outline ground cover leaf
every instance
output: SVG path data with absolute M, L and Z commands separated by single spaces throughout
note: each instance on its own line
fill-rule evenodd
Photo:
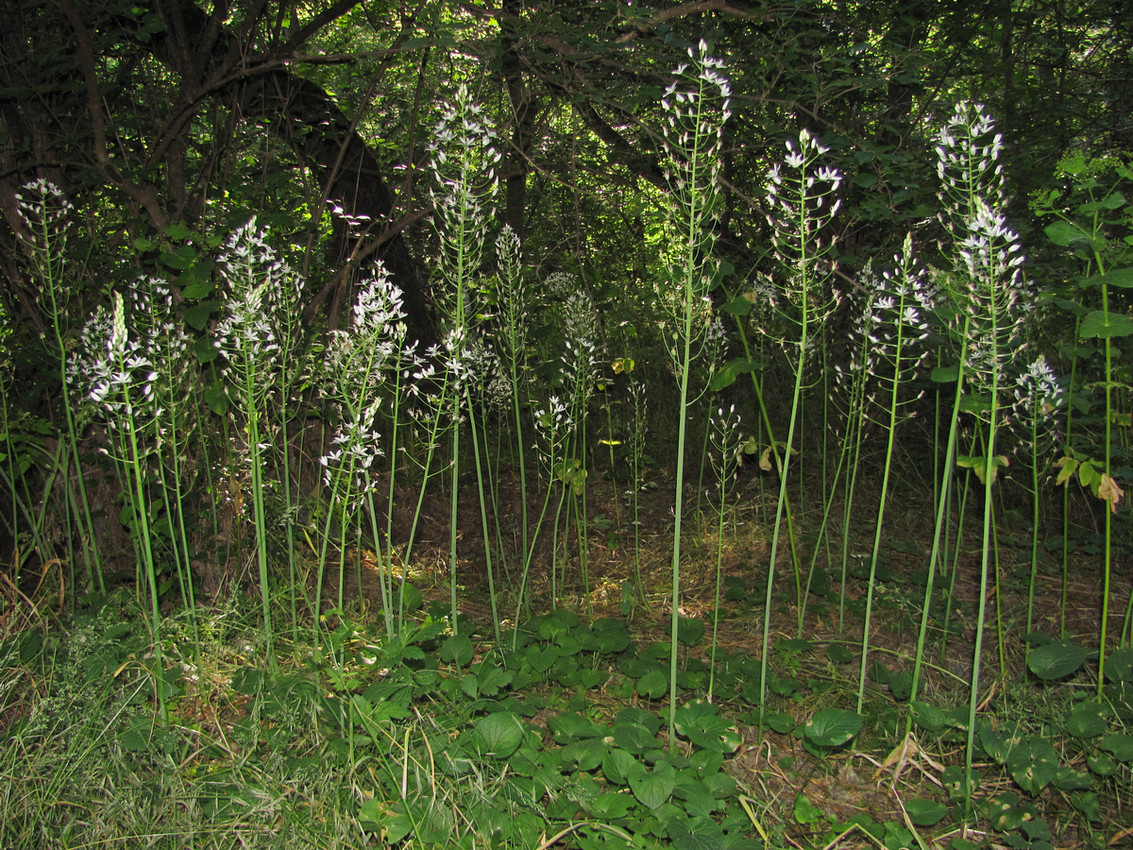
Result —
M 1067 720 L 1066 727 L 1067 733 L 1075 737 L 1084 738 L 1098 737 L 1106 731 L 1106 709 L 1095 702 L 1083 702 L 1075 706 Z
M 1035 648 L 1028 656 L 1028 666 L 1032 673 L 1044 680 L 1053 680 L 1063 678 L 1076 672 L 1086 660 L 1089 654 L 1084 648 L 1070 642 L 1059 641 Z
M 848 742 L 860 731 L 863 721 L 862 716 L 854 712 L 836 709 L 822 709 L 804 728 L 804 736 L 813 744 L 820 747 L 838 747 Z
M 627 779 L 635 797 L 646 807 L 655 810 L 668 800 L 674 790 L 676 779 L 676 771 L 672 765 L 665 761 L 660 761 L 651 770 L 638 761 L 627 771 Z
M 1112 755 L 1115 760 L 1122 762 L 1128 762 L 1133 761 L 1133 734 L 1109 734 L 1098 743 L 1101 748 Z
M 524 728 L 519 716 L 511 712 L 502 711 L 490 714 L 478 719 L 473 726 L 472 742 L 480 754 L 498 758 L 506 758 L 512 755 L 521 745 L 524 735 Z
M 914 798 L 904 802 L 905 808 L 911 822 L 918 826 L 932 826 L 942 820 L 948 812 L 948 807 L 939 802 L 922 798 Z

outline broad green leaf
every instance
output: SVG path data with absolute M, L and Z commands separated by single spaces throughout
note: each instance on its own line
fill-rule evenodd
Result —
M 1036 648 L 1028 656 L 1028 668 L 1038 677 L 1048 681 L 1062 678 L 1075 672 L 1083 665 L 1089 654 L 1085 649 L 1073 643 L 1060 641 Z
M 459 667 L 467 665 L 472 659 L 474 655 L 474 648 L 470 639 L 464 635 L 452 635 L 441 644 L 438 654 L 442 661 L 450 662 Z
M 1124 683 L 1133 685 L 1133 647 L 1123 647 L 1116 650 L 1106 659 L 1104 672 L 1106 681 L 1113 683 Z
M 665 674 L 658 670 L 653 670 L 643 675 L 638 681 L 636 691 L 642 696 L 649 698 L 656 699 L 663 696 L 668 692 L 669 686 L 668 678 Z
M 485 716 L 477 720 L 473 727 L 473 743 L 480 754 L 497 758 L 507 758 L 515 752 L 523 741 L 524 727 L 518 715 L 509 711 L 500 711 Z
M 1128 762 L 1133 761 L 1133 735 L 1129 734 L 1109 734 L 1099 742 L 1100 748 L 1111 754 L 1117 761 L 1124 762 Z
M 613 734 L 614 740 L 617 745 L 632 754 L 640 754 L 657 749 L 659 745 L 654 734 L 641 724 L 628 722 L 619 722 L 614 725 Z
M 589 810 L 593 816 L 603 819 L 619 819 L 627 816 L 636 804 L 633 796 L 612 791 L 608 791 L 600 796 L 590 805 Z
M 958 379 L 960 369 L 958 364 L 953 364 L 946 366 L 937 366 L 932 369 L 930 375 L 930 380 L 936 383 L 953 383 Z
M 535 645 L 532 645 L 527 648 L 525 655 L 525 659 L 532 669 L 539 673 L 546 673 L 559 660 L 559 653 L 552 647 L 541 648 Z
M 734 358 L 717 369 L 710 382 L 710 391 L 719 392 L 734 383 L 739 376 L 753 372 L 759 368 L 759 364 L 755 361 L 747 358 Z
M 1076 770 L 1069 766 L 1060 766 L 1056 771 L 1051 784 L 1056 788 L 1062 791 L 1080 791 L 1090 789 L 1094 784 L 1094 778 L 1089 772 Z
M 213 313 L 220 304 L 218 300 L 205 300 L 188 308 L 184 314 L 184 318 L 187 324 L 194 329 L 198 331 L 203 331 L 212 317 Z M 211 341 L 208 347 L 212 348 Z M 198 360 L 201 356 L 198 352 Z M 207 361 L 201 360 L 202 363 Z
M 603 758 L 602 767 L 603 774 L 607 781 L 614 785 L 627 785 L 627 774 L 636 762 L 633 754 L 624 749 L 614 748 L 608 748 Z M 617 732 L 617 727 L 615 727 L 615 740 Z
M 565 712 L 561 714 L 549 717 L 547 723 L 553 734 L 556 741 L 562 743 L 574 740 L 592 738 L 601 736 L 604 730 L 584 718 L 580 715 L 572 712 Z
M 1118 338 L 1133 335 L 1133 320 L 1121 313 L 1110 312 L 1108 318 L 1108 324 L 1103 311 L 1092 311 L 1082 321 L 1079 332 L 1082 338 Z
M 655 735 L 661 727 L 661 720 L 656 714 L 634 706 L 630 706 L 619 711 L 615 718 L 615 724 L 628 723 L 634 723 L 642 726 L 649 730 L 650 735 Z
M 639 762 L 635 763 L 627 772 L 627 779 L 634 796 L 645 806 L 650 809 L 657 809 L 670 798 L 675 787 L 676 771 L 667 761 L 659 761 L 652 770 Z
M 1084 702 L 1075 706 L 1068 719 L 1066 725 L 1066 732 L 1075 737 L 1090 738 L 1099 736 L 1105 732 L 1106 726 L 1106 713 L 1104 708 L 1095 702 Z
M 705 632 L 705 624 L 703 620 L 695 618 L 678 617 L 677 634 L 677 638 L 678 642 L 684 645 L 689 646 L 696 644 L 703 636 Z
M 917 826 L 933 826 L 945 817 L 948 812 L 948 807 L 942 803 L 922 798 L 914 798 L 905 802 L 905 808 L 913 824 Z
M 1065 247 L 1076 241 L 1089 240 L 1091 235 L 1076 223 L 1060 220 L 1046 226 L 1043 231 L 1051 241 L 1058 246 Z
M 1125 288 L 1129 288 L 1133 287 L 1133 266 L 1109 271 L 1104 274 L 1092 276 L 1081 283 L 1082 286 L 1099 286 L 1103 285 L 1112 287 Z
M 667 834 L 675 850 L 727 850 L 728 846 L 726 838 L 720 825 L 710 818 L 703 816 L 698 816 L 681 823 L 672 823 L 668 826 Z
M 827 647 L 826 656 L 831 663 L 840 664 L 846 664 L 851 662 L 854 657 L 853 653 L 846 646 L 839 644 L 832 644 Z
M 185 239 L 189 236 L 190 232 L 189 228 L 183 223 L 176 222 L 166 226 L 163 231 L 169 238 L 175 241 L 181 241 Z
M 806 797 L 801 793 L 796 795 L 794 806 L 794 816 L 797 823 L 804 825 L 816 823 L 824 819 L 825 816 L 822 810 L 817 807 Z
M 819 747 L 838 747 L 848 742 L 860 731 L 863 721 L 862 716 L 854 712 L 836 709 L 825 709 L 818 712 L 804 728 L 804 735 L 811 743 Z
M 679 734 L 687 738 L 694 744 L 705 749 L 721 752 L 734 752 L 742 741 L 729 720 L 718 715 L 715 706 L 708 703 L 700 702 L 687 705 L 676 711 L 676 729 Z
M 930 732 L 936 732 L 942 729 L 946 723 L 946 717 L 944 711 L 935 706 L 920 700 L 915 700 L 912 705 L 915 721 L 921 727 Z
M 1038 795 L 1053 779 L 1059 765 L 1058 755 L 1049 742 L 1039 736 L 1032 735 L 1027 737 L 1022 743 L 1012 749 L 1006 763 L 1008 770 L 1017 784 L 1030 795 Z

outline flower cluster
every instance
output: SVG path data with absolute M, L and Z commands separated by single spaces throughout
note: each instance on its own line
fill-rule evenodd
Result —
M 459 290 L 481 265 L 487 229 L 498 181 L 495 169 L 500 159 L 495 132 L 487 123 L 481 106 L 473 101 L 466 86 L 461 84 L 453 101 L 445 106 L 435 128 L 430 148 L 431 162 L 437 186 L 433 191 L 434 219 L 440 239 L 440 266 L 446 277 Z M 465 308 L 458 295 L 458 307 Z M 464 316 L 455 319 L 463 324 Z
M 714 452 L 713 465 L 721 498 L 725 496 L 729 485 L 734 479 L 738 470 L 738 460 L 742 438 L 740 427 L 743 418 L 736 412 L 735 404 L 731 404 L 726 411 L 722 405 L 711 418 L 711 426 L 709 437 Z
M 1037 427 L 1048 425 L 1056 413 L 1065 403 L 1065 392 L 1060 382 L 1047 362 L 1045 356 L 1040 355 L 1017 377 L 1014 388 L 1015 408 L 1018 418 Z
M 143 430 L 160 412 L 154 405 L 154 388 L 157 375 L 143 341 L 130 334 L 127 325 L 124 300 L 120 292 L 114 292 L 112 311 L 100 307 L 84 329 L 81 346 L 87 357 L 77 359 L 75 369 L 71 374 L 80 379 L 89 399 L 102 414 L 111 430 Z
M 725 62 L 709 55 L 707 42 L 702 39 L 697 45 L 688 49 L 689 62 L 680 65 L 673 70 L 673 80 L 666 89 L 661 101 L 666 123 L 663 143 L 668 158 L 667 175 L 671 190 L 679 203 L 682 217 L 690 212 L 698 221 L 716 213 L 720 201 L 719 176 L 724 126 L 731 116 L 731 87 L 724 74 Z
M 20 234 L 27 244 L 31 255 L 39 266 L 40 277 L 50 282 L 65 251 L 67 232 L 74 207 L 60 189 L 49 181 L 41 178 L 24 184 L 16 194 L 17 207 L 26 231 Z
M 724 74 L 725 62 L 709 55 L 708 43 L 703 40 L 688 49 L 689 61 L 673 69 L 673 80 L 665 90 L 661 103 L 665 118 L 663 144 L 666 156 L 664 165 L 671 201 L 667 226 L 669 245 L 664 257 L 671 291 L 662 290 L 659 295 L 662 307 L 672 314 L 679 324 L 688 311 L 702 306 L 699 302 L 710 287 L 718 266 L 713 256 L 715 241 L 715 223 L 722 209 L 723 197 L 719 183 L 724 128 L 731 115 L 731 87 Z
M 944 213 L 941 220 L 956 242 L 959 261 L 948 285 L 958 320 L 967 326 L 966 366 L 978 387 L 1000 387 L 1006 366 L 1013 358 L 1030 300 L 1023 297 L 1026 285 L 1022 270 L 1024 260 L 1017 233 L 1008 228 L 1002 211 L 1006 199 L 1002 166 L 997 162 L 1002 151 L 1002 137 L 994 131 L 994 124 L 982 106 L 961 102 L 940 132 L 936 150 Z
M 941 183 L 941 197 L 945 213 L 943 221 L 947 230 L 957 239 L 962 239 L 967 222 L 976 214 L 976 207 L 980 202 L 992 208 L 1003 208 L 1006 203 L 1005 180 L 1002 167 L 998 161 L 1003 145 L 1002 135 L 995 132 L 994 123 L 982 105 L 961 101 L 939 132 L 936 148 L 938 177 Z
M 766 186 L 766 201 L 770 210 L 769 219 L 773 232 L 773 241 L 781 261 L 792 275 L 786 286 L 786 295 L 797 303 L 809 296 L 802 288 L 815 273 L 817 262 L 831 250 L 833 242 L 822 235 L 840 208 L 841 202 L 837 197 L 843 178 L 837 168 L 816 165 L 829 148 L 819 143 L 805 127 L 799 134 L 798 140 L 788 139 L 786 145 L 788 152 L 781 167 L 777 162 L 769 171 Z
M 579 288 L 568 296 L 563 309 L 565 350 L 562 356 L 564 383 L 570 390 L 574 403 L 581 406 L 589 399 L 599 372 L 599 359 L 600 345 L 598 312 L 591 297 Z
M 864 309 L 851 334 L 858 341 L 853 367 L 865 369 L 887 394 L 886 405 L 897 400 L 893 397 L 897 386 L 914 378 L 928 354 L 928 348 L 921 344 L 929 335 L 937 293 L 913 255 L 911 235 L 906 237 L 902 253 L 895 258 L 895 269 L 883 271 L 882 276 L 864 275 L 862 281 L 867 293 Z
M 981 383 L 990 384 L 993 378 L 998 382 L 1014 354 L 1013 349 L 1022 335 L 1025 313 L 1031 306 L 1030 300 L 1024 298 L 1026 282 L 1022 270 L 1024 259 L 1017 233 L 1007 228 L 1003 215 L 980 203 L 972 219 L 968 221 L 965 235 L 958 248 L 966 272 L 953 294 L 961 308 L 971 320 L 967 367 Z
M 376 461 L 384 454 L 380 446 L 380 435 L 374 424 L 378 408 L 377 403 L 361 411 L 347 411 L 345 418 L 332 439 L 330 450 L 318 460 L 324 469 L 324 481 L 350 508 L 357 508 L 376 485 L 374 474 Z
M 268 243 L 266 231 L 256 228 L 255 217 L 235 231 L 226 243 L 219 260 L 222 275 L 229 288 L 224 313 L 214 331 L 214 345 L 224 358 L 224 371 L 240 404 L 260 403 L 268 391 L 286 377 L 287 360 L 297 342 L 300 279 Z
M 372 278 L 362 285 L 350 315 L 350 323 L 347 329 L 333 331 L 328 341 L 324 362 L 329 381 L 325 392 L 334 400 L 355 410 L 369 405 L 378 392 L 390 379 L 392 373 L 395 379 L 405 350 L 406 325 L 402 290 L 390 281 L 384 267 L 379 263 Z

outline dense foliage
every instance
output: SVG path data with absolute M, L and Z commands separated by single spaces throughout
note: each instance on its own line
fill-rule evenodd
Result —
M 138 796 L 104 819 L 55 814 L 11 789 L 25 770 L 39 800 L 61 799 L 51 730 L 75 730 L 83 752 L 117 760 L 114 784 L 147 774 L 188 803 L 162 827 L 178 837 L 246 819 L 232 841 L 505 845 L 744 847 L 803 841 L 970 846 L 978 830 L 1020 847 L 1118 840 L 1131 774 L 1133 591 L 1130 587 L 1133 375 L 1132 20 L 1122 3 L 736 2 L 252 2 L 14 0 L 0 52 L 0 312 L 1 724 L 15 742 L 3 759 L 5 840 L 61 846 L 140 835 L 151 805 Z M 759 804 L 739 765 L 771 735 L 788 736 L 823 771 L 870 735 L 895 783 L 930 735 L 948 752 L 932 798 L 900 794 L 903 821 L 828 816 L 796 785 L 787 810 Z M 114 716 L 104 730 L 86 726 L 67 704 L 68 693 Z M 746 652 L 726 651 L 721 630 L 743 620 Z M 1028 720 L 1017 687 L 1039 694 L 1046 709 Z M 633 634 L 624 621 L 646 612 L 657 634 Z

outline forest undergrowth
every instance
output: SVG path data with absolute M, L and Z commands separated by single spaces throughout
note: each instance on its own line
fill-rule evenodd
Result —
M 937 162 L 938 208 L 892 257 L 879 258 L 848 283 L 838 265 L 837 225 L 849 182 L 818 135 L 801 128 L 765 168 L 765 262 L 742 276 L 719 256 L 725 129 L 733 118 L 728 68 L 701 40 L 660 95 L 665 185 L 653 277 L 614 295 L 588 283 L 584 268 L 535 275 L 514 229 L 495 225 L 500 138 L 465 84 L 440 108 L 429 147 L 436 343 L 411 338 L 401 289 L 381 264 L 356 285 L 343 328 L 312 328 L 303 318 L 304 280 L 270 230 L 240 209 L 225 234 L 204 236 L 179 223 L 134 243 L 171 273 L 115 282 L 80 302 L 68 242 L 81 232 L 68 196 L 44 179 L 25 184 L 18 198 L 31 274 L 51 323 L 38 336 L 4 335 L 2 516 L 10 559 L 0 577 L 0 845 L 15 847 L 521 847 L 836 848 L 1111 847 L 1127 842 L 1133 755 L 1133 585 L 1130 574 L 1130 362 L 1122 347 L 1132 334 L 1129 166 L 1068 155 L 1053 188 L 1027 208 L 1062 271 L 1037 282 L 1008 216 L 1002 140 L 985 108 L 965 101 L 924 133 Z

